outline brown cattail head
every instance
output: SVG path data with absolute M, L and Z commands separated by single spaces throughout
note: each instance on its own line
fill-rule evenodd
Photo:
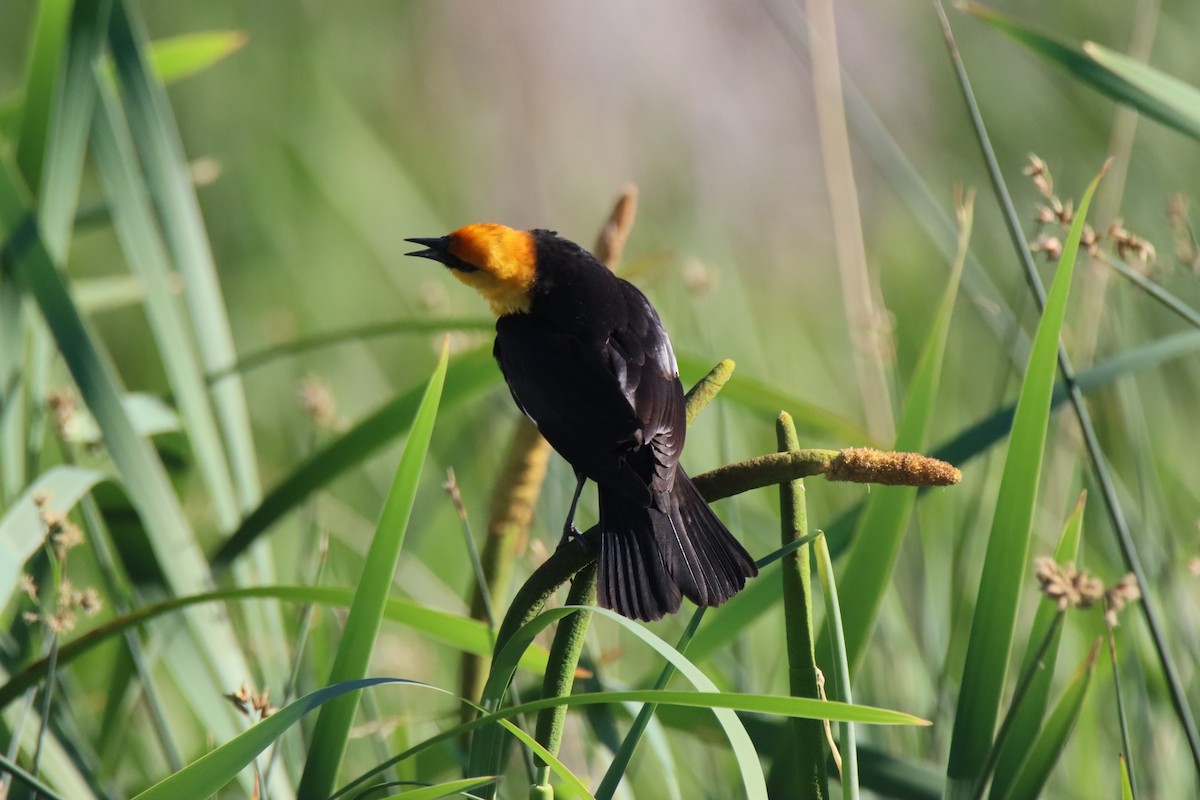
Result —
M 959 483 L 962 477 L 961 471 L 946 462 L 916 453 L 888 452 L 867 448 L 849 448 L 839 452 L 825 472 L 827 480 L 911 486 L 947 486 Z

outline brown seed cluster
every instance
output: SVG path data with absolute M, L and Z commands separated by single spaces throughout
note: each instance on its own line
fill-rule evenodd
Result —
M 304 411 L 312 420 L 317 429 L 329 431 L 337 430 L 340 425 L 337 412 L 336 401 L 330 388 L 324 380 L 315 376 L 308 376 L 302 380 L 298 394 L 300 403 Z
M 916 453 L 888 452 L 867 448 L 850 448 L 840 451 L 827 468 L 825 475 L 828 480 L 893 485 L 920 486 L 947 486 L 959 483 L 962 477 L 961 471 L 946 462 Z
M 248 684 L 242 683 L 238 690 L 223 696 L 241 713 L 251 719 L 260 721 L 274 714 L 278 709 L 270 704 L 269 697 L 269 690 L 265 688 L 259 693 L 255 693 Z
M 51 556 L 58 562 L 58 573 L 63 575 L 54 591 L 52 602 L 44 602 L 34 579 L 30 574 L 21 574 L 18 586 L 34 605 L 34 610 L 23 612 L 22 617 L 27 624 L 42 623 L 53 635 L 67 634 L 76 627 L 79 611 L 90 616 L 100 611 L 103 605 L 100 595 L 94 588 L 76 588 L 66 576 L 66 566 L 69 553 L 84 543 L 84 535 L 80 528 L 50 506 L 51 494 L 43 491 L 34 495 L 33 499 Z
M 1057 260 L 1063 255 L 1064 243 L 1059 233 L 1067 230 L 1075 220 L 1076 213 L 1072 200 L 1063 201 L 1054 192 L 1053 179 L 1047 164 L 1035 154 L 1030 154 L 1023 174 L 1029 176 L 1044 201 L 1035 208 L 1034 219 L 1039 226 L 1038 236 L 1030 243 L 1030 250 L 1035 253 L 1044 253 L 1049 260 Z M 1102 233 L 1098 233 L 1091 225 L 1085 224 L 1081 233 L 1080 246 L 1093 257 L 1101 256 L 1101 246 L 1107 241 L 1111 243 L 1120 259 L 1135 264 L 1145 272 L 1156 259 L 1156 249 L 1149 242 L 1124 228 L 1122 220 L 1117 219 Z
M 1106 623 L 1111 627 L 1116 627 L 1118 623 L 1117 617 L 1129 602 L 1137 601 L 1142 596 L 1133 573 L 1127 574 L 1111 587 L 1106 588 L 1103 582 L 1084 571 L 1077 570 L 1075 563 L 1057 564 L 1051 557 L 1042 556 L 1035 559 L 1035 573 L 1043 594 L 1055 601 L 1060 611 L 1070 608 L 1086 609 L 1100 602 L 1104 603 Z

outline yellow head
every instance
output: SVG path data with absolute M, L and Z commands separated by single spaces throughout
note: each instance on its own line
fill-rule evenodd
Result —
M 532 234 L 495 223 L 476 223 L 461 228 L 444 237 L 406 239 L 427 248 L 407 255 L 428 258 L 441 262 L 461 281 L 480 292 L 497 315 L 528 312 L 530 308 L 530 293 L 536 277 L 536 246 Z

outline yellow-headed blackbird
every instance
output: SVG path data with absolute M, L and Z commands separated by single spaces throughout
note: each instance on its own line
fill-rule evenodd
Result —
M 546 230 L 521 231 L 497 224 L 471 224 L 441 238 L 407 239 L 427 249 L 407 254 L 441 261 L 458 279 L 482 293 L 498 316 L 494 353 L 516 403 L 559 454 L 571 464 L 579 480 L 564 529 L 564 542 L 574 533 L 573 516 L 585 479 L 597 482 L 600 510 L 599 603 L 631 618 L 654 621 L 678 610 L 682 594 L 701 606 L 719 605 L 734 595 L 757 570 L 753 560 L 709 508 L 678 463 L 685 439 L 685 400 L 672 347 L 657 313 L 639 290 L 613 274 L 581 247 Z

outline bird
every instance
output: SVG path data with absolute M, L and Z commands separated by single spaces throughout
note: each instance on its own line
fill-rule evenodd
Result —
M 686 435 L 685 397 L 671 343 L 657 312 L 639 289 L 615 275 L 584 248 L 546 229 L 520 230 L 496 223 L 473 223 L 440 237 L 405 239 L 424 248 L 405 255 L 440 261 L 458 280 L 481 293 L 497 317 L 493 354 L 516 404 L 575 472 L 576 485 L 560 546 L 579 536 L 573 521 L 582 489 L 589 478 L 597 485 L 599 510 L 598 603 L 629 618 L 653 622 L 679 610 L 683 596 L 700 606 L 721 606 L 758 573 L 754 560 L 710 508 L 679 463 Z

